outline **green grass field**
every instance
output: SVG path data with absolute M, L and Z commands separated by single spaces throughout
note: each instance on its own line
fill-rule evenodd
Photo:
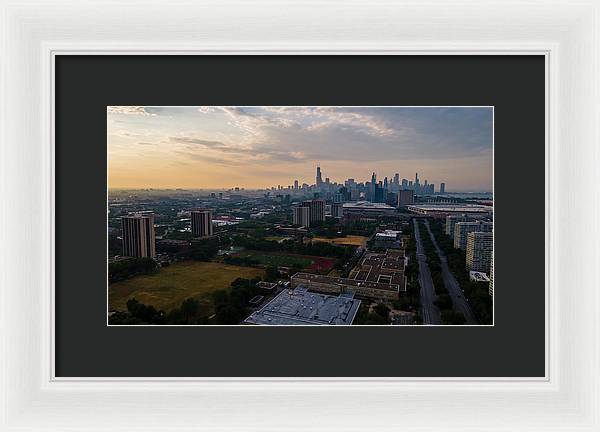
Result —
M 288 267 L 297 266 L 303 268 L 311 266 L 315 262 L 311 259 L 303 256 L 268 253 L 264 253 L 259 251 L 244 251 L 235 255 L 244 258 L 251 258 L 258 261 L 260 264 L 270 266 L 281 266 Z
M 216 290 L 229 288 L 232 281 L 239 277 L 251 279 L 258 276 L 263 277 L 265 272 L 261 269 L 235 266 L 211 262 L 186 261 L 161 268 L 158 274 L 137 276 L 127 280 L 115 283 L 109 285 L 109 310 L 126 310 L 126 303 L 128 299 L 134 298 L 143 303 L 166 311 L 179 306 L 183 300 L 192 297 L 202 300 L 207 299 L 210 293 Z

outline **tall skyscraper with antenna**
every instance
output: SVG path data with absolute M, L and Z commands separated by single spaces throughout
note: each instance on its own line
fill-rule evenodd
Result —
M 321 170 L 320 166 L 317 166 L 316 171 L 316 186 L 319 187 L 321 186 L 323 182 L 322 177 Z

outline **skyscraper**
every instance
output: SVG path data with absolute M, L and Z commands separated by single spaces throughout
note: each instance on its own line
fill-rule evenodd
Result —
M 397 204 L 398 208 L 402 208 L 414 203 L 414 191 L 409 189 L 402 189 L 398 191 L 398 202 Z
M 294 190 L 296 190 L 297 191 L 299 187 L 299 183 L 298 180 L 295 180 L 294 183 Z
M 476 271 L 486 273 L 490 273 L 490 268 L 493 245 L 493 232 L 470 232 L 467 236 L 466 259 L 466 266 L 469 271 Z
M 440 188 L 439 192 L 440 194 L 444 194 L 445 192 L 445 183 L 443 182 L 441 183 L 440 184 Z
M 124 256 L 141 258 L 145 257 L 156 258 L 155 245 L 154 218 L 154 214 L 137 214 L 128 216 L 121 217 L 122 227 L 122 236 L 123 254 Z
M 321 186 L 323 182 L 322 177 L 321 170 L 320 166 L 317 166 L 316 171 L 316 186 L 319 187 Z
M 201 210 L 193 210 L 191 213 L 191 223 L 192 233 L 193 237 L 205 237 L 213 235 L 212 214 L 211 210 L 199 209 Z

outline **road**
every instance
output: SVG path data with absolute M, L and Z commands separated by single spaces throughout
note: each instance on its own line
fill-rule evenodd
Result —
M 429 223 L 426 219 L 424 222 L 428 231 L 434 246 L 440 259 L 443 280 L 447 290 L 452 300 L 455 310 L 462 313 L 466 320 L 466 324 L 478 324 L 478 322 L 458 283 L 449 269 L 446 257 L 438 245 L 434 235 L 430 228 Z
M 416 255 L 419 267 L 419 283 L 421 287 L 421 296 L 423 325 L 437 325 L 441 324 L 441 319 L 440 312 L 436 305 L 433 303 L 436 297 L 430 272 L 422 246 L 417 220 L 413 219 L 416 244 Z

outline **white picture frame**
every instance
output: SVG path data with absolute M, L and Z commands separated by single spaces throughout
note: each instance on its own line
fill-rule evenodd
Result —
M 600 131 L 600 8 L 597 1 L 442 1 L 264 1 L 139 1 L 112 2 L 65 0 L 41 1 L 0 2 L 1 65 L 0 145 L 0 296 L 0 431 L 42 430 L 49 431 L 212 430 L 234 431 L 253 430 L 357 430 L 600 431 L 600 296 L 598 292 L 599 239 Z M 546 300 L 546 376 L 542 378 L 346 378 L 216 379 L 133 378 L 97 379 L 90 377 L 63 379 L 54 376 L 54 198 L 53 59 L 56 54 L 142 54 L 418 54 L 513 54 L 543 54 L 546 59 Z

